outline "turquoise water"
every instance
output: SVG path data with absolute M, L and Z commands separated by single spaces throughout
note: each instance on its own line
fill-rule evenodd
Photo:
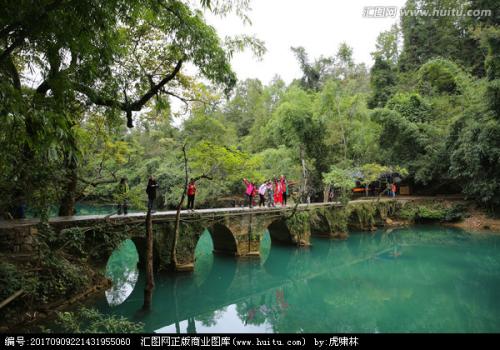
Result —
M 111 257 L 108 267 L 108 275 L 116 280 L 115 286 L 94 305 L 104 313 L 122 315 L 131 320 L 144 322 L 146 331 L 169 332 L 371 332 L 500 332 L 500 235 L 470 234 L 463 231 L 435 226 L 417 227 L 370 233 L 354 233 L 345 241 L 312 238 L 312 248 L 301 248 L 271 245 L 269 235 L 265 235 L 260 259 L 242 259 L 214 256 L 211 252 L 213 247 L 208 231 L 203 234 L 197 247 L 194 273 L 177 275 L 157 274 L 152 311 L 146 315 L 140 312 L 143 300 L 144 274 L 136 269 L 137 257 L 133 243 L 129 241 Z
M 75 216 L 92 215 L 102 215 L 117 214 L 117 204 L 104 204 L 80 203 L 76 203 L 75 208 Z M 26 218 L 35 218 L 41 216 L 35 210 L 28 208 L 26 211 Z M 59 208 L 55 206 L 50 208 L 49 213 L 49 217 L 57 217 Z M 130 207 L 128 209 L 128 213 L 140 212 L 141 211 Z

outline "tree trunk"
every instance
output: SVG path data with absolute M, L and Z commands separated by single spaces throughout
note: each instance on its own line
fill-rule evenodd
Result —
M 71 216 L 75 215 L 75 211 L 76 193 L 78 180 L 77 173 L 77 162 L 74 156 L 69 156 L 64 162 L 66 166 L 67 174 L 67 180 L 66 184 L 64 188 L 64 195 L 61 200 L 59 208 L 59 216 Z
M 325 203 L 329 202 L 330 198 L 329 199 L 330 189 L 330 185 L 326 185 L 328 186 L 325 186 L 324 191 L 324 195 L 323 202 Z
M 146 279 L 146 283 L 144 293 L 144 299 L 143 310 L 151 310 L 152 304 L 152 297 L 154 286 L 153 255 L 153 231 L 152 224 L 151 209 L 148 209 L 146 220 Z
M 188 318 L 188 322 L 187 331 L 188 334 L 197 334 L 196 327 L 195 321 L 193 317 L 189 317 L 191 318 Z
M 302 166 L 303 178 L 303 187 L 301 192 L 302 192 L 300 197 L 303 197 L 303 201 L 307 202 L 308 193 L 307 192 L 307 173 L 305 163 L 304 154 L 304 150 L 302 144 L 300 147 L 300 157 Z
M 177 262 L 176 251 L 179 234 L 180 220 L 180 213 L 186 194 L 188 183 L 188 164 L 186 152 L 186 144 L 184 144 L 182 149 L 183 153 L 184 160 L 185 176 L 185 182 L 183 191 L 179 202 L 177 207 L 175 223 L 174 240 L 172 245 L 171 256 L 171 265 L 174 270 L 177 268 Z
M 344 148 L 344 160 L 347 160 L 347 145 L 346 134 L 344 126 L 342 121 L 341 120 L 340 101 L 340 97 L 337 95 L 336 94 L 337 100 L 337 111 L 339 119 L 339 124 L 341 129 L 342 137 Z

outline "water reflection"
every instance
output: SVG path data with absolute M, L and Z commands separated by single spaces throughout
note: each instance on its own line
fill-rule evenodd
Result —
M 204 315 L 200 315 L 195 318 L 191 318 L 179 322 L 156 330 L 157 333 L 242 333 L 253 333 L 272 332 L 272 326 L 264 321 L 264 324 L 260 324 L 257 326 L 245 323 L 242 319 L 237 304 L 232 304 L 215 312 Z
M 104 292 L 108 303 L 111 306 L 117 306 L 125 301 L 133 291 L 139 276 L 137 265 L 139 258 L 135 245 L 131 240 L 125 240 L 118 249 L 115 250 L 109 259 L 106 268 L 106 277 L 110 278 L 112 282 L 112 287 Z
M 158 275 L 153 304 L 154 310 L 147 315 L 134 316 L 142 304 L 144 281 L 141 275 L 134 291 L 124 303 L 112 309 L 103 304 L 100 309 L 146 323 L 146 330 L 173 333 L 222 332 L 430 332 L 449 332 L 500 331 L 500 301 L 496 296 L 500 290 L 500 277 L 497 272 L 500 267 L 500 237 L 472 236 L 462 232 L 434 227 L 417 227 L 373 234 L 353 234 L 345 241 L 314 239 L 310 249 L 271 245 L 261 260 L 245 260 L 209 255 L 210 245 L 198 251 L 194 274 L 174 275 Z

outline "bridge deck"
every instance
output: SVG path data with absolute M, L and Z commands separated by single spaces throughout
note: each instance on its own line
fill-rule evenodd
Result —
M 181 218 L 194 217 L 207 217 L 228 214 L 237 216 L 238 215 L 266 213 L 289 211 L 293 210 L 296 205 L 289 205 L 285 207 L 277 206 L 279 207 L 264 208 L 254 207 L 251 209 L 247 207 L 221 208 L 197 209 L 193 211 L 189 210 L 181 210 Z M 101 221 L 107 221 L 118 222 L 122 221 L 127 222 L 144 221 L 146 217 L 146 212 L 141 212 L 137 213 L 132 213 L 125 215 L 112 214 L 104 215 L 90 215 L 76 216 L 54 217 L 49 219 L 49 224 L 68 224 L 73 223 L 77 224 L 94 223 Z M 15 220 L 0 220 L 0 229 L 9 229 L 29 226 L 33 226 L 39 223 L 41 219 L 19 219 Z M 175 220 L 176 210 L 169 211 L 157 211 L 152 214 L 154 221 L 171 221 Z M 339 206 L 343 206 L 339 203 L 333 202 L 327 203 L 298 204 L 298 209 L 302 211 L 310 208 Z
M 139 213 L 132 213 L 125 215 L 110 214 L 106 215 L 95 215 L 55 217 L 49 219 L 49 223 L 54 224 L 69 224 L 73 223 L 83 225 L 87 222 L 92 223 L 110 221 L 115 223 L 124 222 L 138 222 L 145 219 L 147 213 L 141 212 Z M 250 213 L 264 213 L 288 211 L 292 210 L 296 205 L 289 205 L 285 207 L 262 208 L 256 207 L 251 209 L 247 207 L 223 208 L 197 209 L 195 211 L 185 210 L 181 210 L 181 218 L 217 216 L 219 215 L 228 214 L 236 216 Z M 375 200 L 386 201 L 394 200 L 403 201 L 434 200 L 444 199 L 449 200 L 463 200 L 463 196 L 457 196 L 449 195 L 445 196 L 428 197 L 424 196 L 399 196 L 395 198 L 382 197 L 377 199 L 372 197 L 362 198 L 350 201 L 350 203 Z M 17 220 L 0 220 L 0 229 L 9 229 L 33 226 L 39 223 L 40 219 L 19 219 Z M 175 220 L 176 210 L 170 211 L 158 211 L 153 214 L 153 221 L 171 221 Z M 337 202 L 329 202 L 327 203 L 321 203 L 301 204 L 298 206 L 299 210 L 306 210 L 310 208 L 336 206 L 343 206 Z

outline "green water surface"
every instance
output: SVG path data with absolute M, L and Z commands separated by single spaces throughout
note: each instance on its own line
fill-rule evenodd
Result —
M 471 233 L 437 226 L 416 226 L 416 227 L 371 233 L 352 233 L 346 241 L 312 238 L 312 248 L 300 248 L 272 244 L 267 232 L 262 243 L 261 258 L 253 260 L 214 256 L 210 234 L 206 231 L 201 237 L 197 247 L 194 273 L 177 275 L 157 274 L 152 311 L 146 314 L 140 312 L 143 303 L 144 273 L 136 268 L 138 258 L 132 241 L 127 241 L 110 258 L 107 273 L 116 283 L 95 306 L 103 313 L 121 315 L 131 320 L 145 322 L 145 331 L 190 333 L 199 332 L 371 332 L 500 332 L 500 235 Z

